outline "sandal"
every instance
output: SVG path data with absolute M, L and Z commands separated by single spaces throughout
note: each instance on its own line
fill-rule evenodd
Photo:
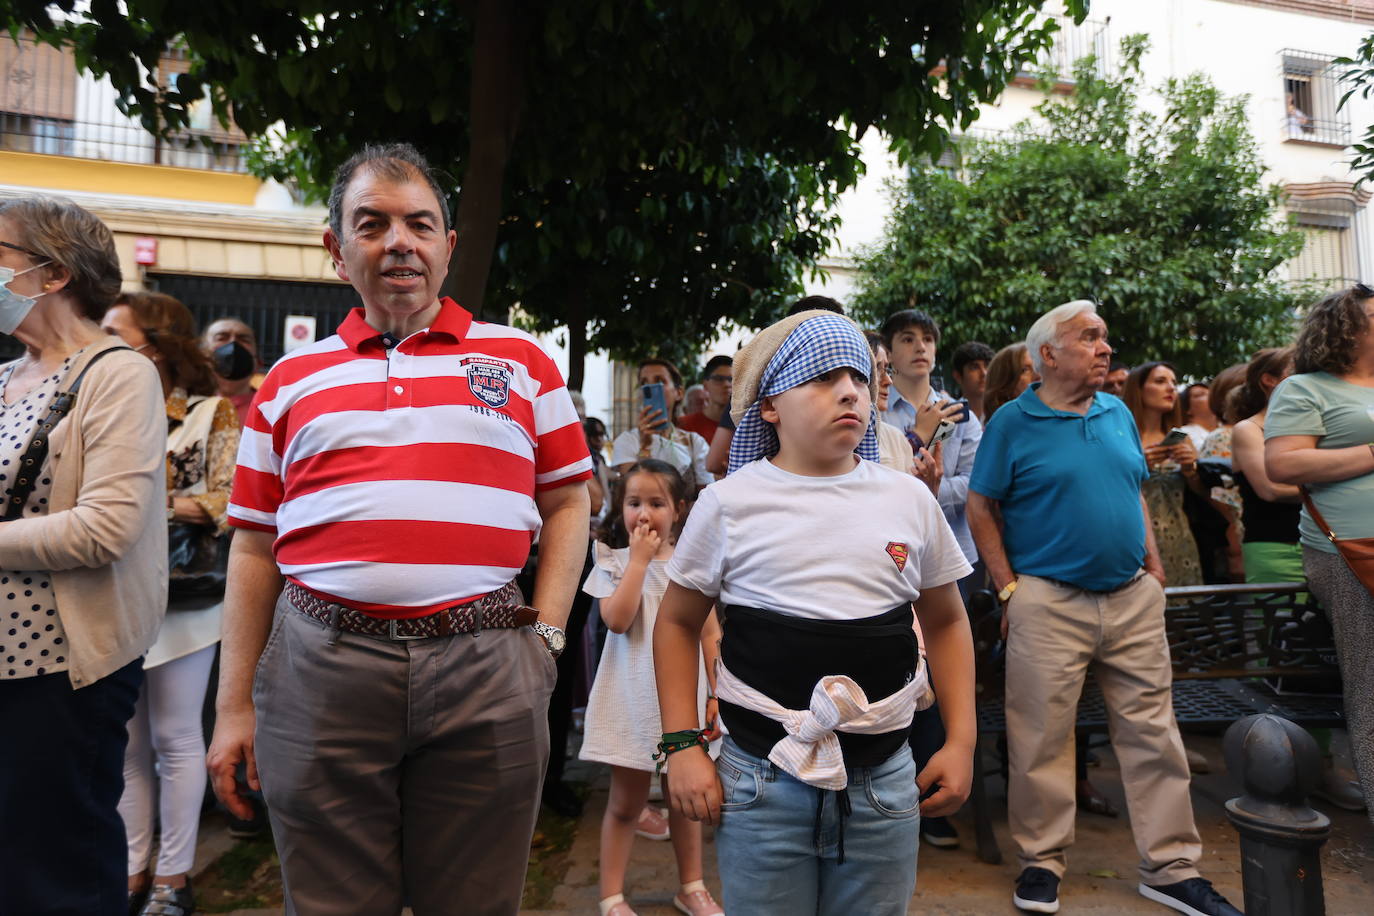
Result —
M 680 893 L 674 895 L 673 904 L 680 912 L 689 916 L 724 916 L 724 911 L 706 889 L 697 889 L 685 894 Z
M 176 888 L 166 885 L 154 884 L 139 916 L 191 916 L 195 911 L 195 900 L 189 881 L 184 887 Z
M 599 901 L 598 905 L 601 916 L 638 916 L 625 900 L 623 894 L 617 894 Z
M 670 829 L 667 819 L 659 810 L 651 805 L 646 805 L 642 810 L 636 822 L 635 835 L 652 841 L 662 841 L 670 839 Z

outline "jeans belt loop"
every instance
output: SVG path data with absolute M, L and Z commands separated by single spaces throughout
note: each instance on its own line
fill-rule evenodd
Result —
M 341 629 L 339 625 L 339 619 L 341 610 L 337 605 L 330 610 L 329 633 L 326 644 L 331 647 L 336 646 L 341 634 Z
M 481 631 L 483 622 L 483 608 L 480 603 L 474 604 L 474 626 L 472 634 L 473 638 L 477 638 L 481 635 Z

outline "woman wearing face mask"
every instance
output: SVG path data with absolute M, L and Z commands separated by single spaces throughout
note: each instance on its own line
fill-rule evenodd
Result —
M 38 198 L 0 201 L 0 330 L 24 343 L 24 356 L 0 368 L 0 482 L 9 512 L 0 524 L 0 767 L 0 861 L 5 862 L 4 902 L 7 913 L 117 913 L 124 909 L 126 840 L 117 807 L 129 720 L 143 679 L 141 657 L 153 642 L 164 611 L 167 577 L 165 445 L 166 432 L 159 382 L 153 364 L 102 332 L 97 322 L 119 294 L 121 276 L 112 234 L 96 217 L 72 204 Z M 65 415 L 52 409 L 69 404 Z
M 129 728 L 130 738 L 125 761 L 125 790 L 119 806 L 128 836 L 129 911 L 162 916 L 188 916 L 195 908 L 187 876 L 194 858 L 201 806 L 206 785 L 205 746 L 201 714 L 219 635 L 223 595 L 222 584 L 208 593 L 188 596 L 175 589 L 155 644 L 144 659 L 145 683 Z M 215 556 L 226 530 L 226 514 L 240 435 L 238 416 L 230 399 L 218 396 L 210 362 L 199 345 L 190 311 L 170 295 L 143 292 L 122 295 L 102 319 L 102 326 L 148 358 L 157 370 L 165 399 L 168 434 L 166 456 L 169 493 L 165 517 L 173 528 L 172 544 L 192 544 L 202 560 Z M 160 827 L 157 859 L 150 875 L 155 820 Z

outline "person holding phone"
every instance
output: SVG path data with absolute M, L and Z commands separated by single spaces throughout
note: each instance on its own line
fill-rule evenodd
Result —
M 662 357 L 643 360 L 637 369 L 641 405 L 636 428 L 624 431 L 614 440 L 611 464 L 622 473 L 637 461 L 651 458 L 671 464 L 687 481 L 692 498 L 702 488 L 714 481 L 714 477 L 706 467 L 708 444 L 700 435 L 674 425 L 683 395 L 682 375 L 674 364 Z
M 1169 586 L 1203 585 L 1203 579 L 1198 547 L 1184 511 L 1184 491 L 1190 489 L 1205 499 L 1208 494 L 1198 472 L 1196 450 L 1187 432 L 1181 429 L 1182 415 L 1173 366 L 1159 361 L 1142 364 L 1129 372 L 1122 398 L 1134 416 L 1151 478 L 1141 487 L 1149 509 L 1154 533 Z
M 967 401 L 954 401 L 932 381 L 940 335 L 938 324 L 929 314 L 909 308 L 892 314 L 879 329 L 889 356 L 892 383 L 881 419 L 905 431 L 916 454 L 928 460 L 932 452 L 939 456 L 941 473 L 933 479 L 921 474 L 936 495 L 947 523 L 972 571 L 957 582 L 961 597 L 966 603 L 972 590 L 981 585 L 984 575 L 965 514 L 969 481 L 982 431 L 981 422 L 969 411 Z M 946 739 L 937 703 L 915 715 L 909 741 L 918 767 L 922 767 Z M 936 848 L 956 848 L 960 842 L 957 831 L 946 816 L 924 817 L 920 826 L 920 837 Z

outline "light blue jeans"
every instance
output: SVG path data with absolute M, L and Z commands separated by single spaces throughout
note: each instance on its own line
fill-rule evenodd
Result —
M 846 791 L 851 810 L 840 825 L 839 793 L 806 785 L 769 762 L 746 753 L 726 737 L 717 763 L 724 801 L 715 839 L 725 912 L 752 916 L 814 914 L 821 916 L 898 916 L 906 913 L 915 887 L 919 825 L 918 795 L 913 758 L 905 743 L 890 759 L 875 767 L 851 769 Z M 838 861 L 842 836 L 843 862 Z

